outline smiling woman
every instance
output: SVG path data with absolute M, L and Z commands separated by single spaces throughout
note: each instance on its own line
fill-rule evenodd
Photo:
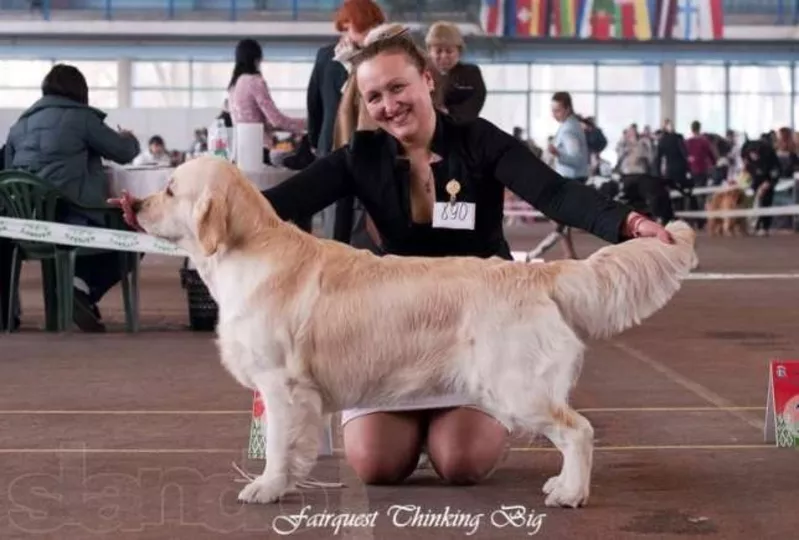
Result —
M 353 61 L 353 73 L 364 102 L 365 110 L 375 129 L 355 132 L 348 144 L 317 160 L 298 174 L 263 193 L 283 220 L 302 220 L 346 197 L 355 196 L 363 203 L 382 239 L 384 252 L 392 255 L 437 257 L 464 256 L 513 260 L 503 229 L 504 190 L 508 189 L 552 219 L 569 226 L 578 227 L 615 244 L 639 236 L 657 237 L 670 243 L 670 234 L 661 226 L 598 193 L 595 189 L 564 179 L 528 150 L 528 146 L 484 119 L 458 123 L 434 106 L 435 81 L 424 54 L 405 33 L 387 35 L 366 45 Z M 441 479 L 458 484 L 479 482 L 490 475 L 506 453 L 509 428 L 490 411 L 480 409 L 456 387 L 441 387 L 436 395 L 386 408 L 347 410 L 343 412 L 345 457 L 363 481 L 370 483 L 399 483 L 413 472 L 424 450 Z

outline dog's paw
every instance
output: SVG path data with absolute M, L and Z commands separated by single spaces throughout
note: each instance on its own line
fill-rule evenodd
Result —
M 561 482 L 562 475 L 558 475 L 550 478 L 544 485 L 542 490 L 544 494 L 548 495 L 558 488 Z
M 544 487 L 545 492 L 549 488 L 548 495 L 545 501 L 546 507 L 566 507 L 577 508 L 583 506 L 587 501 L 589 493 L 588 487 L 574 482 L 568 482 L 559 477 L 552 477 Z
M 237 497 L 239 501 L 245 503 L 254 503 L 267 504 L 277 502 L 288 490 L 284 481 L 272 481 L 259 477 L 244 487 Z

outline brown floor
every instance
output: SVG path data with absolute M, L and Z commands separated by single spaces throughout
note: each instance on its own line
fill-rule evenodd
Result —
M 639 327 L 609 342 L 592 345 L 573 401 L 595 425 L 597 441 L 590 505 L 580 510 L 545 509 L 540 486 L 560 468 L 560 458 L 545 441 L 517 442 L 505 465 L 484 485 L 467 488 L 442 486 L 425 470 L 401 487 L 363 488 L 339 456 L 322 459 L 314 476 L 329 481 L 343 480 L 349 488 L 306 492 L 273 506 L 240 506 L 234 498 L 241 486 L 230 463 L 246 464 L 253 472 L 260 465 L 243 459 L 248 436 L 250 396 L 220 368 L 211 335 L 182 332 L 188 318 L 174 260 L 149 257 L 143 271 L 142 298 L 144 331 L 136 337 L 122 333 L 119 291 L 112 291 L 101 308 L 113 327 L 108 335 L 51 335 L 41 332 L 42 312 L 36 267 L 26 268 L 24 287 L 25 328 L 18 334 L 0 337 L 0 460 L 0 538 L 101 538 L 144 539 L 277 538 L 273 526 L 290 527 L 288 517 L 310 504 L 312 512 L 375 514 L 374 527 L 342 528 L 337 537 L 362 539 L 463 538 L 472 527 L 401 527 L 392 523 L 392 505 L 417 505 L 424 512 L 471 513 L 476 538 L 524 538 L 536 528 L 504 526 L 499 509 L 517 504 L 531 516 L 545 514 L 535 537 L 573 539 L 676 538 L 703 536 L 725 539 L 795 538 L 799 525 L 796 509 L 798 453 L 764 446 L 762 430 L 766 392 L 766 362 L 773 358 L 799 357 L 799 334 L 795 333 L 799 304 L 799 280 L 690 281 L 667 308 Z M 799 235 L 779 235 L 766 239 L 700 239 L 701 272 L 799 272 Z M 544 224 L 511 232 L 513 248 L 525 250 L 549 230 Z M 297 531 L 287 536 L 312 539 L 336 537 L 333 527 Z M 578 234 L 578 252 L 584 256 L 599 245 L 597 241 Z

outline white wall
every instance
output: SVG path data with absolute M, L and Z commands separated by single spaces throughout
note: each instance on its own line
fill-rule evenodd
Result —
M 114 129 L 118 125 L 133 132 L 144 147 L 150 137 L 157 134 L 163 137 L 169 149 L 181 151 L 187 150 L 193 138 L 194 130 L 201 127 L 208 127 L 219 113 L 219 108 L 198 109 L 180 108 L 154 108 L 150 109 L 110 109 L 106 111 L 108 115 L 105 122 Z M 8 130 L 17 120 L 23 109 L 0 109 L 0 135 L 4 143 L 7 136 Z M 294 117 L 305 117 L 306 111 L 284 110 L 284 114 Z

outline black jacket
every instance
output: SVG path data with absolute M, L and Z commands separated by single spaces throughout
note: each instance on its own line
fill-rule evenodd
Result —
M 504 194 L 506 187 L 554 220 L 589 232 L 612 243 L 623 241 L 621 232 L 630 208 L 608 199 L 592 188 L 561 177 L 534 155 L 525 144 L 482 118 L 462 124 L 439 112 L 431 150 L 444 159 L 432 165 L 435 180 L 436 200 L 442 202 L 450 200 L 444 186 L 454 178 L 462 185 L 457 200 L 476 203 L 475 230 L 436 229 L 430 224 L 411 223 L 409 161 L 400 158 L 401 148 L 397 140 L 382 130 L 356 132 L 350 144 L 315 162 L 308 168 L 264 193 L 282 219 L 295 220 L 312 215 L 345 196 L 353 195 L 360 199 L 380 232 L 386 252 L 399 255 L 500 257 L 512 259 L 503 231 Z M 349 238 L 335 238 L 347 243 Z
M 347 71 L 342 64 L 334 59 L 336 43 L 318 49 L 308 88 L 307 95 L 308 122 L 307 126 L 308 136 L 312 147 L 317 149 L 320 155 L 325 155 L 331 151 L 336 117 L 341 97 L 341 90 L 348 77 Z
M 779 180 L 781 169 L 781 165 L 777 155 L 770 141 L 756 140 L 752 141 L 748 141 L 742 146 L 741 155 L 744 161 L 746 171 L 752 176 L 752 181 L 751 188 L 757 192 L 761 185 L 768 182 L 772 190 Z M 757 156 L 752 160 L 753 152 Z
M 480 68 L 476 65 L 458 62 L 447 75 L 441 77 L 440 82 L 443 86 L 443 103 L 452 118 L 459 122 L 467 122 L 478 118 L 486 100 L 487 92 Z
M 663 132 L 659 140 L 657 147 L 657 153 L 655 161 L 656 175 L 660 176 L 660 166 L 665 160 L 665 177 L 680 184 L 685 182 L 689 169 L 688 158 L 688 154 L 684 138 L 680 133 L 672 132 Z

